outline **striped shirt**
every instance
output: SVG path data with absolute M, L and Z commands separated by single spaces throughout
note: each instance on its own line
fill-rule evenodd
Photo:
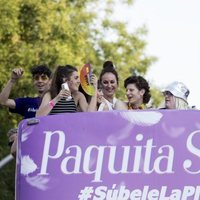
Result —
M 66 113 L 72 113 L 77 112 L 77 108 L 75 102 L 73 98 L 69 100 L 65 100 L 67 99 L 64 97 L 60 99 L 53 108 L 50 112 L 49 115 L 52 115 Z

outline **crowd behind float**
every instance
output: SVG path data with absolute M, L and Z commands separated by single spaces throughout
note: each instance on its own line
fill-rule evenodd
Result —
M 33 80 L 33 84 L 37 91 L 38 95 L 37 97 L 25 97 L 13 99 L 9 98 L 11 91 L 17 80 L 22 77 L 24 72 L 22 68 L 16 68 L 12 70 L 10 78 L 0 93 L 0 104 L 8 107 L 10 112 L 22 115 L 25 119 L 43 116 L 67 113 L 86 112 L 103 111 L 126 110 L 151 109 L 147 106 L 151 98 L 149 82 L 145 78 L 139 75 L 131 75 L 124 80 L 124 86 L 126 93 L 127 101 L 122 101 L 116 97 L 116 93 L 119 83 L 119 78 L 118 73 L 112 61 L 105 61 L 98 79 L 96 74 L 90 74 L 89 81 L 90 86 L 92 86 L 94 91 L 92 95 L 88 95 L 83 89 L 80 83 L 80 79 L 78 69 L 71 65 L 61 66 L 57 66 L 56 70 L 52 73 L 50 69 L 45 65 L 38 65 L 31 68 L 31 72 Z M 164 98 L 164 106 L 157 109 L 190 109 L 187 99 L 189 94 L 189 90 L 184 83 L 175 81 L 170 84 L 162 91 Z M 11 152 L 14 157 L 16 155 L 17 135 L 18 129 L 14 128 L 8 131 L 9 146 L 11 147 Z

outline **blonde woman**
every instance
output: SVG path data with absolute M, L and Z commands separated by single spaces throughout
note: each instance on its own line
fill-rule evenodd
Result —
M 190 109 L 187 99 L 189 95 L 189 90 L 186 86 L 186 85 L 181 82 L 176 81 L 170 84 L 164 89 L 163 93 L 165 100 L 165 107 L 162 109 Z

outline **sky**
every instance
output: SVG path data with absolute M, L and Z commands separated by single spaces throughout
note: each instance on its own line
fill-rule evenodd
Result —
M 188 100 L 190 106 L 194 105 L 198 108 L 200 108 L 200 71 L 200 11 L 199 13 L 200 5 L 200 0 L 135 0 L 134 6 L 123 6 L 118 4 L 115 11 L 117 18 L 128 23 L 128 30 L 133 31 L 138 27 L 146 25 L 148 32 L 146 39 L 147 43 L 146 54 L 157 57 L 158 61 L 151 66 L 145 77 L 149 82 L 149 83 L 162 89 L 173 81 L 181 81 L 189 88 L 190 92 Z

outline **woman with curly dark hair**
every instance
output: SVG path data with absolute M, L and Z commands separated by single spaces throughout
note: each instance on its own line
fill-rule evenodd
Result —
M 149 84 L 148 83 L 142 76 L 138 76 L 134 75 L 129 77 L 124 81 L 124 86 L 126 90 L 126 95 L 128 100 L 127 105 L 128 110 L 141 109 L 143 109 L 147 106 L 145 106 L 149 101 L 151 97 Z

